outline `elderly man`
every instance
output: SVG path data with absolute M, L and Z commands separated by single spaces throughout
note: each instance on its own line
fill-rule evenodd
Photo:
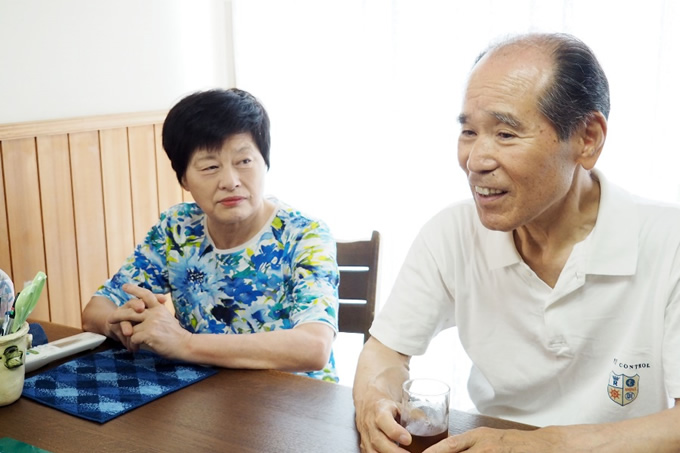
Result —
M 531 432 L 477 429 L 445 439 L 427 451 L 432 453 L 469 451 L 520 452 L 578 451 L 675 452 L 680 450 L 680 208 L 634 197 L 607 181 L 595 166 L 606 139 L 609 95 L 607 78 L 590 48 L 574 37 L 561 34 L 528 34 L 492 46 L 476 62 L 467 85 L 460 121 L 459 162 L 468 179 L 474 201 L 458 203 L 443 210 L 426 224 L 414 242 L 387 303 L 377 317 L 359 361 L 354 388 L 357 425 L 365 452 L 396 452 L 411 442 L 411 435 L 397 423 L 402 383 L 408 378 L 409 357 L 424 353 L 431 338 L 444 328 L 458 326 L 461 341 L 473 363 L 468 389 L 480 413 L 543 427 Z

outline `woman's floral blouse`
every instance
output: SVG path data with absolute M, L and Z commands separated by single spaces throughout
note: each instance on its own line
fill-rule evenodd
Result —
M 313 322 L 326 323 L 337 332 L 338 288 L 339 277 L 336 259 L 336 244 L 324 222 L 309 218 L 275 199 L 270 199 L 278 206 L 271 220 L 253 239 L 239 247 L 227 250 L 218 250 L 207 232 L 205 213 L 194 203 L 181 203 L 162 213 L 158 222 L 117 273 L 95 292 L 121 306 L 132 297 L 120 288 L 129 281 L 159 294 L 171 293 L 176 315 L 182 326 L 191 332 L 232 334 L 262 332 L 292 328 L 302 323 Z M 300 374 L 338 382 L 332 353 L 329 362 L 323 370 Z

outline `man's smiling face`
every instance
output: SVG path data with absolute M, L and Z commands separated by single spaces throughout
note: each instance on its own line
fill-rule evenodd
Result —
M 553 126 L 539 110 L 539 96 L 552 80 L 553 64 L 549 56 L 539 47 L 517 46 L 512 45 L 486 54 L 475 67 L 469 79 L 460 116 L 461 131 L 458 144 L 458 162 L 467 175 L 480 219 L 488 229 L 503 231 L 510 231 L 533 222 L 549 222 L 558 218 L 562 209 L 562 203 L 571 187 L 577 164 L 577 138 L 560 141 Z

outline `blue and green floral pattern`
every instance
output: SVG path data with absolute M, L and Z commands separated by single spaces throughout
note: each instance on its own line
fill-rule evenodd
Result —
M 171 293 L 176 315 L 182 326 L 191 332 L 232 334 L 262 332 L 292 328 L 305 322 L 321 322 L 329 325 L 337 332 L 338 288 L 339 279 L 335 243 L 325 223 L 308 217 L 273 198 L 278 210 L 270 224 L 254 238 L 237 249 L 217 250 L 207 232 L 204 212 L 194 203 L 181 203 L 162 213 L 159 221 L 149 232 L 118 272 L 96 292 L 120 306 L 132 297 L 120 289 L 124 283 L 133 283 L 160 294 Z M 338 382 L 332 353 L 329 362 L 323 370 L 303 374 L 316 378 Z

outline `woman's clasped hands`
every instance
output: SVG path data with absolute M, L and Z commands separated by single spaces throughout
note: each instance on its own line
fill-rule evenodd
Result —
M 180 326 L 179 322 L 165 306 L 166 296 L 161 294 L 154 294 L 150 290 L 131 284 L 124 284 L 123 290 L 134 297 L 111 313 L 107 320 L 112 335 L 116 337 L 129 351 L 135 352 L 142 346 L 168 358 L 178 358 L 191 337 L 192 334 Z

